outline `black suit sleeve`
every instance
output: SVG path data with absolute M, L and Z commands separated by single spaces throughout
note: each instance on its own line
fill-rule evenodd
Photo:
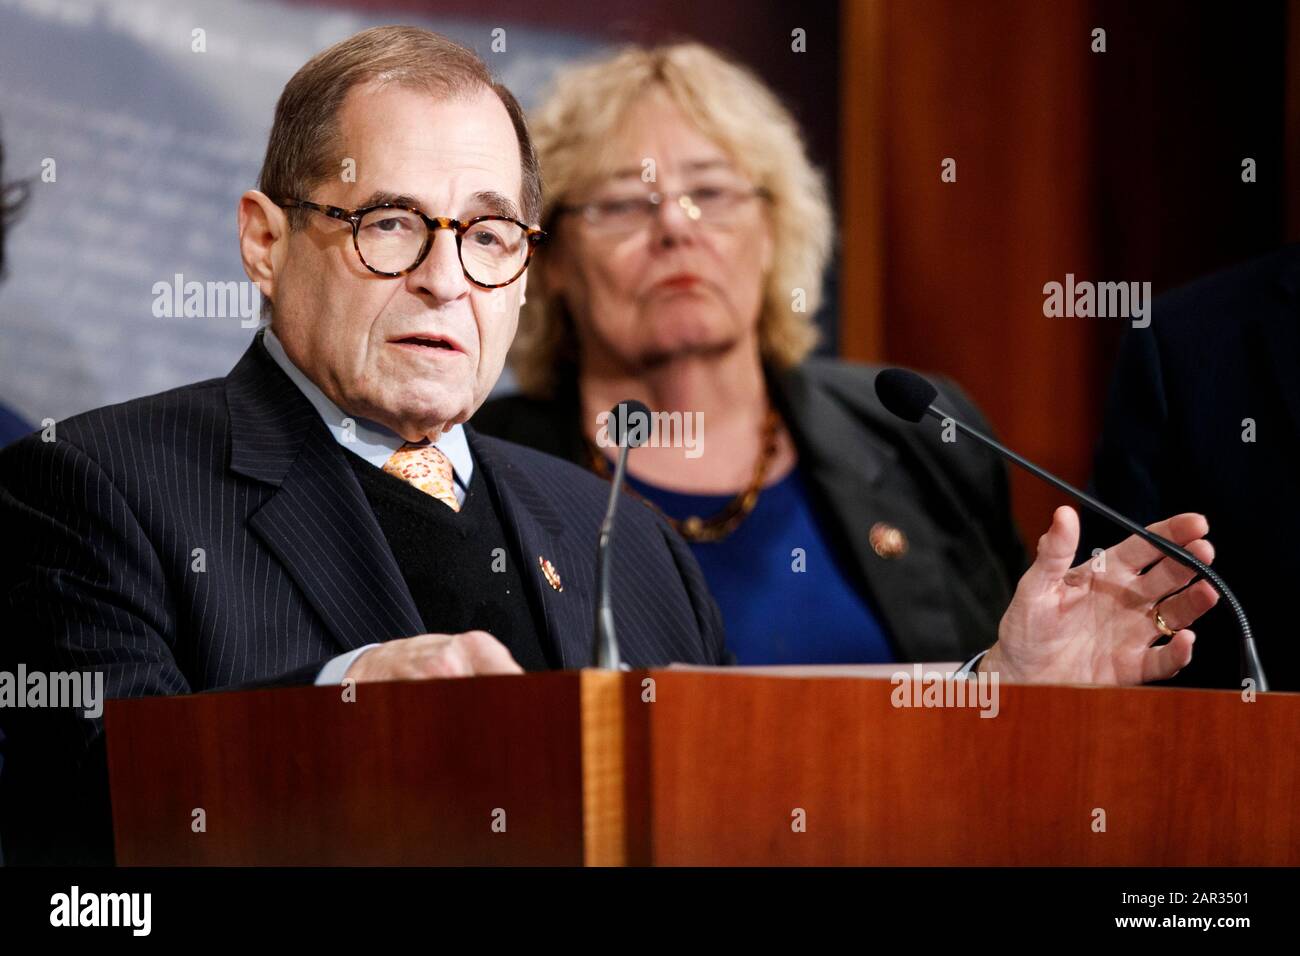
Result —
M 172 652 L 178 623 L 172 618 L 167 575 L 136 515 L 108 475 L 88 453 L 66 441 L 46 443 L 33 436 L 0 456 L 0 504 L 15 545 L 9 557 L 15 564 L 7 578 L 7 605 L 15 636 L 13 656 L 31 668 L 53 671 L 88 669 L 103 671 L 107 698 L 184 694 L 194 691 Z M 311 684 L 328 657 L 295 670 L 221 690 Z M 87 741 L 99 732 L 97 726 L 83 729 Z
M 191 693 L 193 689 L 176 660 L 173 644 L 177 630 L 167 573 L 137 515 L 105 469 L 87 452 L 67 440 L 45 442 L 34 434 L 0 453 L 0 508 L 6 539 L 3 607 L 8 632 L 0 651 L 4 669 L 14 672 L 21 662 L 29 673 L 81 673 L 84 681 L 102 673 L 103 699 Z M 111 854 L 102 717 L 86 717 L 83 708 L 6 709 L 0 712 L 6 739 L 4 822 L 7 857 L 29 862 L 107 862 Z M 265 683 L 306 682 L 315 676 L 304 671 Z
M 12 569 L 6 580 L 6 603 L 14 636 L 10 653 L 33 670 L 102 672 L 107 698 L 186 693 L 192 689 L 176 662 L 167 636 L 175 633 L 164 570 L 141 524 L 112 480 L 92 457 L 68 441 L 43 442 L 33 435 L 0 455 L 3 512 L 10 531 Z M 100 732 L 100 721 L 79 721 L 80 750 Z
M 121 492 L 93 458 L 68 441 L 44 442 L 32 435 L 0 455 L 0 506 L 8 538 L 4 598 L 10 636 L 2 652 L 9 669 L 24 663 L 29 673 L 81 673 L 84 681 L 102 673 L 104 698 L 189 692 L 190 688 L 164 636 L 172 631 L 163 567 Z M 102 717 L 87 717 L 81 708 L 16 710 L 7 715 L 6 846 L 14 844 L 15 829 L 42 841 L 34 858 L 22 849 L 11 856 L 46 862 L 103 862 L 107 823 Z

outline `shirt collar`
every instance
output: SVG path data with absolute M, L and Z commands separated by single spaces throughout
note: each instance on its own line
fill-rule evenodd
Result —
M 282 346 L 268 325 L 263 332 L 263 343 L 271 357 L 296 385 L 320 415 L 335 440 L 376 467 L 382 467 L 405 442 L 402 437 L 379 423 L 357 416 L 348 416 L 322 392 L 320 388 L 290 360 Z M 446 429 L 434 444 L 451 461 L 457 482 L 463 490 L 468 488 L 473 473 L 473 461 L 463 427 L 456 423 Z

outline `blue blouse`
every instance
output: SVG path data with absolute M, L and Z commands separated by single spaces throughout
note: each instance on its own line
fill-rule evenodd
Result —
M 725 625 L 727 645 L 741 664 L 856 663 L 893 662 L 896 658 L 876 612 L 839 569 L 828 542 L 813 514 L 808 490 L 797 467 L 779 482 L 763 489 L 754 509 L 729 536 L 718 542 L 690 542 L 690 546 L 719 605 Z M 629 485 L 671 517 L 681 519 L 694 514 L 706 519 L 726 506 L 735 495 L 702 495 L 681 493 L 652 486 L 628 474 Z

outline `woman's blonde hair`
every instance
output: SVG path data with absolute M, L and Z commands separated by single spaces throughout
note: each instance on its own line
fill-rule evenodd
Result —
M 774 236 L 774 263 L 767 276 L 758 327 L 761 357 L 780 369 L 800 363 L 817 342 L 817 329 L 813 319 L 820 300 L 823 274 L 833 246 L 833 222 L 824 176 L 810 163 L 797 122 L 777 98 L 754 74 L 700 43 L 680 43 L 652 48 L 630 47 L 560 72 L 543 105 L 529 116 L 545 185 L 541 222 L 553 229 L 555 209 L 610 174 L 614 160 L 601 145 L 611 142 L 632 105 L 648 92 L 659 88 L 759 186 L 771 193 L 770 213 Z M 579 353 L 573 321 L 564 302 L 548 294 L 545 284 L 545 246 L 535 256 L 525 304 L 510 361 L 523 392 L 544 397 L 575 372 Z

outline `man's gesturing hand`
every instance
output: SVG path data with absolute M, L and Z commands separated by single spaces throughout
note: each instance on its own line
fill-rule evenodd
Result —
M 350 666 L 344 677 L 358 681 L 411 680 L 439 677 L 456 677 L 491 674 L 519 674 L 524 672 L 503 644 L 487 632 L 480 630 L 451 635 L 441 634 L 426 634 L 386 642 L 361 654 Z
M 1218 594 L 1206 580 L 1185 588 L 1196 574 L 1134 535 L 1104 552 L 1104 571 L 1093 569 L 1094 561 L 1070 568 L 1079 540 L 1079 517 L 1071 507 L 1058 508 L 1048 531 L 1039 539 L 1036 559 L 1021 579 L 999 627 L 999 639 L 980 664 L 980 671 L 998 671 L 1003 680 L 1130 685 L 1172 677 L 1191 660 L 1194 635 L 1187 627 L 1217 603 Z M 1204 538 L 1209 524 L 1202 515 L 1180 514 L 1147 528 L 1180 545 L 1208 565 L 1214 558 L 1214 547 Z M 1162 636 L 1154 621 L 1153 609 L 1158 602 L 1163 621 L 1175 634 L 1164 646 L 1151 646 Z

